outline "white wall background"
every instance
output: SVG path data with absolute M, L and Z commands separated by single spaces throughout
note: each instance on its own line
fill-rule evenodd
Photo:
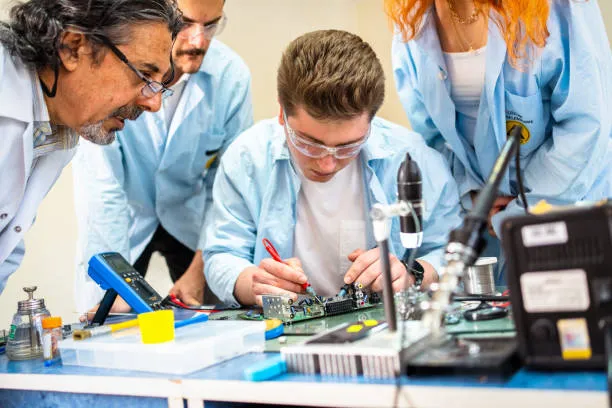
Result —
M 387 97 L 379 115 L 404 125 L 409 125 L 394 90 L 390 67 L 390 33 L 382 8 L 382 0 L 229 0 L 225 8 L 230 20 L 220 39 L 236 50 L 245 60 L 252 72 L 255 121 L 277 114 L 275 74 L 282 50 L 294 38 L 301 34 L 315 29 L 334 28 L 347 30 L 359 34 L 374 47 L 385 68 L 387 76 Z M 26 297 L 21 288 L 30 285 L 38 286 L 38 296 L 45 298 L 48 307 L 53 314 L 61 316 L 66 322 L 76 319 L 73 292 L 73 281 L 76 234 L 76 222 L 74 212 L 71 168 L 68 167 L 40 207 L 36 223 L 26 236 L 27 254 L 19 270 L 10 279 L 4 292 L 0 297 L 0 329 L 8 328 L 18 300 Z M 162 258 L 154 257 L 151 265 L 154 269 L 147 278 L 160 293 L 165 293 L 171 285 Z M 601 0 L 600 5 L 608 30 L 608 37 L 612 36 L 612 0 Z M 14 0 L 0 0 L 0 19 L 5 18 Z

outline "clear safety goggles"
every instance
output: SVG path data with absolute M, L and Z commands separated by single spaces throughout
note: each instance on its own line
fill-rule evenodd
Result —
M 197 37 L 203 35 L 206 40 L 211 40 L 217 35 L 221 34 L 225 27 L 227 23 L 227 17 L 224 12 L 220 19 L 212 23 L 202 24 L 196 22 L 190 23 L 185 23 L 183 27 L 179 33 L 178 32 L 178 37 L 184 39 L 192 39 Z
M 346 159 L 354 157 L 359 154 L 360 151 L 369 137 L 371 129 L 371 125 L 362 139 L 357 142 L 341 146 L 333 147 L 329 147 L 323 144 L 312 142 L 297 135 L 295 131 L 289 126 L 286 114 L 283 112 L 285 127 L 285 129 L 292 144 L 299 152 L 310 158 L 319 159 L 332 154 L 336 159 Z

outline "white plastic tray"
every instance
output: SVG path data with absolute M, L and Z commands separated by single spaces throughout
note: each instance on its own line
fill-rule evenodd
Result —
M 209 321 L 176 329 L 175 340 L 164 343 L 149 345 L 142 344 L 138 328 L 120 331 L 110 335 L 95 337 L 79 341 L 67 339 L 59 343 L 63 365 L 73 365 L 177 374 L 186 374 L 249 352 L 259 352 L 264 350 L 265 336 L 265 322 L 228 321 Z

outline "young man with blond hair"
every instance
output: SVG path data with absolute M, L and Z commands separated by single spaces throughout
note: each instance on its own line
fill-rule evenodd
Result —
M 222 301 L 235 305 L 261 304 L 262 294 L 287 294 L 295 299 L 302 291 L 301 284 L 308 280 L 319 295 L 334 296 L 343 284 L 357 282 L 376 291 L 382 288 L 381 268 L 368 214 L 373 204 L 395 202 L 397 196 L 396 173 L 407 151 L 419 165 L 423 176 L 423 197 L 426 204 L 423 216 L 424 240 L 417 254 L 425 285 L 437 279 L 436 273 L 448 231 L 460 223 L 457 188 L 441 156 L 425 144 L 419 135 L 375 116 L 384 99 L 384 74 L 380 63 L 371 47 L 357 36 L 343 31 L 328 30 L 308 33 L 294 40 L 285 51 L 278 72 L 277 83 L 280 108 L 278 118 L 262 121 L 238 137 L 222 159 L 213 190 L 214 202 L 204 250 L 205 271 L 210 287 Z M 414 277 L 399 259 L 404 253 L 399 237 L 399 222 L 397 218 L 391 222 L 391 269 L 394 291 L 414 282 Z M 272 260 L 261 242 L 263 238 L 269 238 L 287 264 Z

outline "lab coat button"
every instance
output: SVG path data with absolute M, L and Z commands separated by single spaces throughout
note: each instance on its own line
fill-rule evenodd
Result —
M 7 213 L 3 213 L 1 214 L 0 215 L 0 220 L 3 220 L 7 218 L 8 214 Z
M 438 74 L 438 76 L 439 80 L 443 81 L 447 79 L 447 75 L 444 71 L 440 70 Z
M 14 229 L 15 232 L 20 233 L 22 230 L 23 229 L 19 226 L 15 226 Z

